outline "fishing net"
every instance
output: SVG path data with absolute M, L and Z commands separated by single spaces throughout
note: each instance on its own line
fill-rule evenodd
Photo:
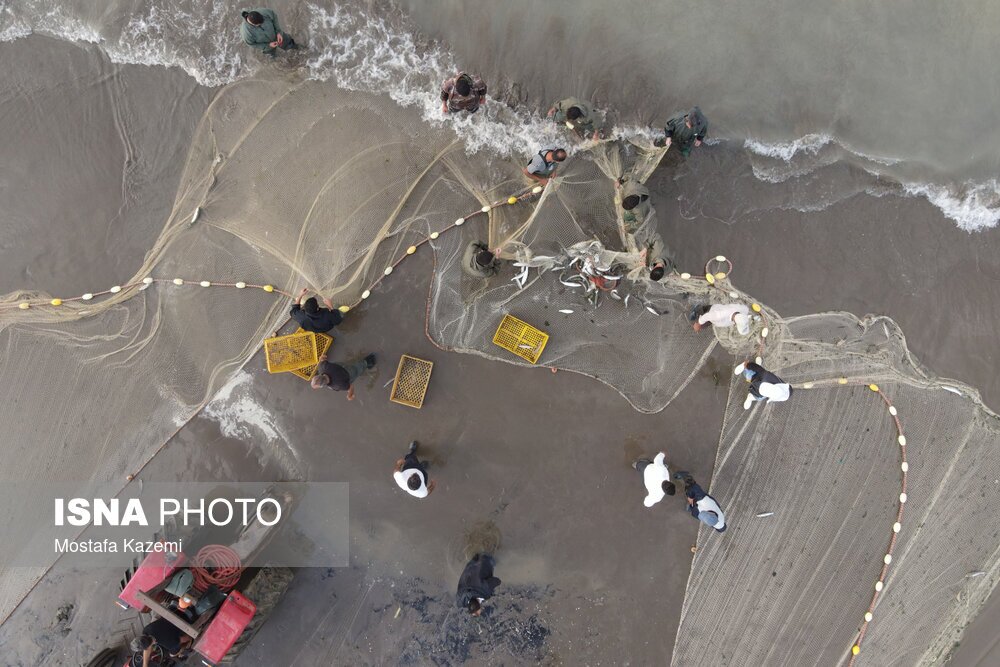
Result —
M 655 253 L 669 265 L 670 248 L 657 245 L 655 210 L 634 224 L 624 221 L 619 181 L 642 183 L 665 154 L 645 137 L 582 144 L 540 193 L 521 175 L 519 160 L 468 153 L 449 127 L 432 125 L 377 96 L 340 90 L 330 83 L 273 78 L 246 80 L 222 89 L 199 124 L 171 214 L 141 267 L 118 287 L 61 297 L 21 291 L 0 298 L 0 426 L 22 454 L 7 465 L 10 479 L 103 481 L 112 494 L 181 428 L 286 319 L 292 293 L 308 284 L 336 303 L 363 309 L 400 262 L 421 247 L 433 252 L 425 332 L 438 346 L 523 366 L 529 361 L 492 343 L 503 316 L 510 315 L 549 335 L 538 365 L 583 373 L 609 385 L 641 412 L 661 411 L 685 386 L 719 345 L 739 360 L 756 357 L 797 387 L 790 402 L 743 411 L 743 381 L 734 378 L 711 491 L 727 510 L 730 529 L 724 536 L 702 530 L 678 634 L 674 664 L 822 664 L 848 660 L 882 569 L 901 493 L 900 447 L 882 395 L 892 398 L 910 440 L 909 502 L 881 596 L 877 597 L 858 660 L 875 665 L 932 661 L 946 652 L 997 582 L 996 419 L 966 386 L 947 392 L 909 357 L 902 335 L 889 319 L 859 321 L 842 313 L 787 319 L 761 304 L 747 336 L 727 327 L 694 333 L 688 315 L 696 305 L 754 301 L 731 283 L 726 258 L 653 281 L 648 270 Z M 5 618 L 50 563 L 0 571 L 0 610 Z M 502 261 L 491 276 L 466 271 L 467 247 L 477 240 L 496 250 Z

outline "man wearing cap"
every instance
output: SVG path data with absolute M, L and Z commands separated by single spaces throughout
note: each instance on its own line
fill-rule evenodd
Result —
M 541 149 L 533 156 L 527 166 L 522 170 L 525 175 L 534 180 L 544 185 L 552 178 L 559 164 L 567 158 L 567 152 L 562 148 L 553 145 Z
M 685 493 L 687 501 L 687 510 L 695 518 L 721 533 L 726 530 L 725 516 L 717 501 L 700 487 L 689 473 L 684 471 L 679 471 L 674 475 L 674 479 L 684 480 L 685 486 Z
M 736 367 L 737 375 L 741 373 L 750 384 L 749 393 L 744 403 L 744 409 L 749 409 L 752 404 L 759 401 L 768 402 L 783 402 L 789 399 L 792 392 L 791 386 L 776 375 L 754 362 L 743 364 Z
M 452 113 L 463 111 L 475 113 L 486 100 L 487 86 L 481 77 L 470 75 L 464 72 L 459 72 L 459 74 L 444 81 L 441 90 L 442 113 Z
M 469 275 L 478 278 L 488 278 L 496 274 L 499 269 L 499 263 L 494 254 L 489 248 L 487 244 L 481 241 L 473 241 L 466 247 L 461 264 L 462 269 Z
M 282 31 L 275 11 L 267 8 L 259 8 L 251 10 L 242 11 L 243 22 L 241 26 L 241 35 L 244 42 L 249 46 L 273 57 L 275 56 L 277 47 L 286 50 L 299 48 L 290 35 Z
M 688 157 L 693 147 L 700 146 L 707 134 L 708 126 L 707 120 L 697 105 L 688 112 L 679 114 L 670 119 L 664 129 L 666 138 L 657 140 L 653 143 L 658 146 L 676 146 L 683 156 Z
M 621 206 L 623 210 L 622 218 L 626 233 L 634 233 L 645 221 L 652 209 L 650 201 L 650 191 L 646 186 L 633 179 L 624 180 L 620 178 L 615 185 L 620 188 Z
M 304 297 L 308 292 L 308 288 L 303 288 L 290 312 L 290 317 L 297 322 L 304 331 L 319 333 L 326 333 L 342 322 L 343 317 L 339 310 L 334 307 L 329 299 L 323 297 L 323 301 L 327 308 L 320 308 L 316 297 L 311 297 L 303 302 Z
M 547 115 L 559 124 L 563 124 L 581 138 L 586 139 L 598 139 L 598 133 L 595 127 L 594 113 L 590 104 L 574 97 L 569 97 L 557 103 L 549 110 Z
M 710 306 L 702 306 L 692 311 L 692 325 L 695 331 L 699 331 L 706 326 L 712 326 L 720 328 L 726 328 L 735 325 L 739 334 L 744 336 L 749 334 L 751 319 L 750 310 L 745 304 L 714 304 Z

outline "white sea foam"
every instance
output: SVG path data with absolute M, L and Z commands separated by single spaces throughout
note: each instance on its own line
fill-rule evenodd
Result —
M 791 141 L 768 143 L 751 138 L 745 139 L 744 148 L 758 155 L 774 158 L 788 162 L 801 153 L 815 155 L 823 147 L 834 142 L 833 137 L 825 134 L 809 134 Z
M 217 422 L 223 435 L 234 439 L 247 440 L 255 439 L 262 435 L 270 442 L 285 440 L 284 434 L 271 413 L 253 398 L 251 386 L 253 378 L 247 371 L 241 370 L 232 376 L 205 407 L 203 414 Z
M 903 184 L 904 190 L 911 195 L 925 197 L 928 201 L 941 210 L 946 217 L 956 222 L 960 228 L 971 232 L 994 227 L 1000 222 L 1000 183 L 995 179 L 983 183 L 968 182 L 959 187 L 956 191 L 943 186 L 928 184 Z

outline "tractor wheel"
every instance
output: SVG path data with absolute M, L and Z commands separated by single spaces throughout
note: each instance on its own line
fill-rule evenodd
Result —
M 115 648 L 108 648 L 102 651 L 87 663 L 85 667 L 120 667 L 127 656 L 127 653 L 122 646 Z
M 221 663 L 232 663 L 263 625 L 279 601 L 285 593 L 294 575 L 294 571 L 286 567 L 265 567 L 260 569 L 256 575 L 242 592 L 249 599 L 256 605 L 257 609 L 255 614 L 249 624 L 224 657 Z

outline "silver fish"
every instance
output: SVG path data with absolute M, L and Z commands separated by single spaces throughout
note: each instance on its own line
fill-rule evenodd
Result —
M 624 301 L 624 305 L 627 309 L 629 301 L 631 295 L 626 295 Z
M 561 313 L 567 314 L 571 314 L 575 312 L 572 310 L 566 309 L 562 309 L 558 311 Z
M 756 515 L 757 518 L 761 518 L 768 517 L 774 515 L 774 512 L 767 512 L 763 513 L 760 513 Z
M 649 312 L 655 315 L 661 315 L 655 309 L 650 306 L 647 305 L 646 308 Z

